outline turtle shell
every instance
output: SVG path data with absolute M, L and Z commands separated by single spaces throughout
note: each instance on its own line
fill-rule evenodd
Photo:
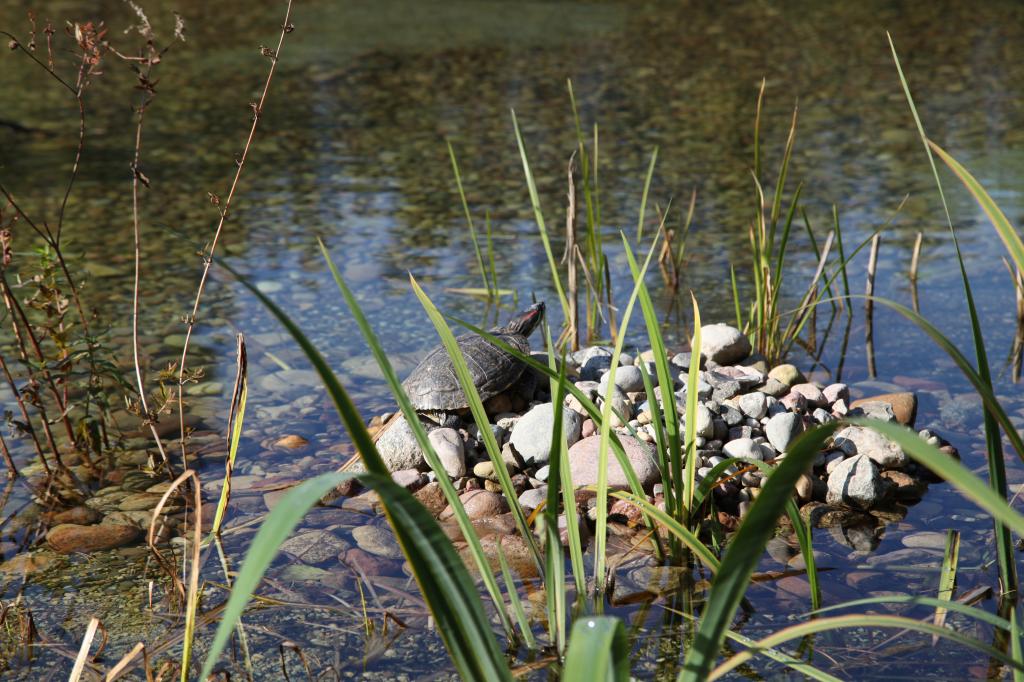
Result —
M 416 411 L 447 411 L 468 408 L 468 401 L 459 383 L 450 357 L 442 345 L 431 351 L 415 368 L 402 385 Z M 508 388 L 519 379 L 525 368 L 524 364 L 510 354 L 476 334 L 465 334 L 456 339 L 481 399 L 485 401 Z M 524 335 L 512 333 L 491 331 L 493 335 L 525 354 L 530 352 L 528 340 Z

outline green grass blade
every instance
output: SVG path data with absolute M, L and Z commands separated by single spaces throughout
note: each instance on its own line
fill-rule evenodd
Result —
M 485 290 L 491 291 L 491 285 L 488 281 L 487 275 L 473 220 L 466 197 L 459 168 L 453 147 L 450 140 L 446 140 L 447 147 L 452 166 L 453 172 L 464 213 L 470 233 L 471 238 L 481 277 L 482 277 Z
M 805 637 L 821 632 L 827 632 L 850 628 L 862 629 L 872 627 L 906 629 L 933 635 L 979 651 L 990 657 L 1018 669 L 1022 664 L 1001 651 L 974 638 L 963 635 L 953 630 L 937 627 L 932 624 L 898 616 L 865 614 L 857 614 L 827 618 L 791 626 L 778 631 L 760 640 L 751 648 L 732 657 L 715 669 L 707 679 L 715 680 L 720 678 L 760 653 L 762 649 L 775 647 L 788 641 Z
M 553 345 L 550 338 L 550 328 L 545 322 L 544 329 L 548 352 L 549 365 L 553 370 L 557 365 L 559 372 L 558 380 L 550 380 L 553 410 L 552 440 L 550 449 L 548 486 L 544 517 L 546 570 L 545 575 L 545 587 L 547 591 L 548 621 L 551 638 L 560 653 L 565 651 L 567 614 L 565 592 L 565 573 L 564 554 L 558 532 L 559 492 L 573 491 L 571 479 L 567 487 L 562 480 L 563 472 L 568 476 L 567 449 L 563 429 L 563 409 L 565 394 L 565 357 L 556 365 Z M 573 552 L 573 567 L 582 570 L 582 550 L 577 523 L 575 504 L 566 497 L 565 509 L 570 546 Z M 585 579 L 583 574 L 575 574 L 577 594 L 585 594 Z M 580 560 L 577 566 L 575 555 L 578 551 Z
M 930 165 L 941 200 L 957 258 L 969 314 L 979 376 L 990 391 L 992 385 L 989 365 L 982 332 L 969 280 L 960 249 L 941 181 L 932 153 L 932 148 L 939 149 L 928 140 L 904 74 L 891 35 L 887 34 L 899 77 Z M 990 411 L 986 411 L 984 418 L 988 465 L 991 485 L 1003 498 L 1007 499 L 1007 483 L 1001 440 L 994 416 Z M 1004 585 L 1013 586 L 1017 585 L 1016 562 L 1011 534 L 1005 527 L 995 527 L 998 561 L 1001 579 Z M 1014 245 L 1020 246 L 1020 241 L 1004 216 L 984 190 L 974 181 L 975 187 L 981 191 L 988 204 L 981 203 L 1002 238 L 1004 227 L 1015 239 Z M 1010 242 L 1005 242 L 1012 255 L 1016 258 Z M 997 225 L 998 217 L 988 211 L 993 210 L 1003 219 Z M 975 193 L 975 197 L 980 203 L 984 200 Z M 944 159 L 955 162 L 946 154 Z
M 437 523 L 411 495 L 385 475 L 365 474 L 359 478 L 379 495 L 387 511 L 397 539 L 411 566 L 455 665 L 464 679 L 512 680 L 506 662 L 498 647 L 468 572 Z M 353 475 L 344 473 L 330 473 L 308 480 L 289 492 L 267 517 L 254 538 L 242 565 L 199 679 L 206 679 L 213 669 L 247 603 L 278 551 L 279 546 L 291 533 L 305 514 L 323 495 Z
M 502 296 L 505 291 L 499 288 L 497 272 L 495 261 L 495 254 L 492 235 L 492 227 L 490 215 L 490 210 L 485 210 L 485 224 L 488 264 L 491 286 L 495 292 Z M 509 290 L 508 295 L 516 296 L 515 290 Z
M 245 370 L 241 369 L 239 375 L 239 390 L 232 424 L 228 455 L 226 462 L 226 472 L 211 529 L 211 535 L 216 535 L 220 532 L 230 495 L 231 472 L 233 471 L 243 428 L 247 400 L 248 386 Z M 241 354 L 244 358 L 244 343 L 240 344 Z
M 928 145 L 957 176 L 970 192 L 987 216 L 1018 268 L 1024 270 L 1024 245 L 1017 231 L 981 184 L 960 164 L 950 155 L 933 141 L 928 140 Z
M 696 426 L 697 390 L 701 352 L 701 322 L 699 308 L 695 297 L 691 292 L 694 320 L 694 329 L 691 347 L 691 360 L 687 378 L 686 405 L 685 440 L 686 463 L 685 468 L 686 473 L 685 490 L 686 501 L 685 512 L 685 522 L 692 528 L 696 520 L 693 516 L 694 506 L 695 478 L 697 465 L 696 444 Z
M 749 585 L 750 577 L 762 556 L 766 542 L 774 533 L 778 519 L 792 495 L 796 482 L 817 455 L 825 441 L 838 427 L 838 423 L 830 423 L 804 432 L 792 444 L 784 460 L 767 480 L 729 545 L 718 572 L 713 581 L 695 641 L 687 653 L 683 668 L 678 679 L 682 682 L 704 682 L 720 651 L 722 640 Z
M 570 313 L 568 300 L 564 290 L 553 253 L 545 223 L 535 182 L 529 163 L 523 140 L 514 110 L 511 113 L 516 138 L 527 183 L 530 198 L 535 218 L 547 258 L 553 283 L 559 298 L 565 320 L 570 320 Z
M 640 270 L 629 244 L 624 244 L 626 257 L 634 280 L 640 284 L 639 299 L 648 337 L 654 357 L 662 401 L 663 416 L 668 443 L 667 458 L 671 465 L 671 478 L 663 480 L 665 486 L 672 485 L 678 486 L 673 493 L 677 501 L 683 500 L 682 491 L 677 489 L 681 484 L 681 449 L 678 413 L 676 407 L 676 397 L 674 393 L 674 378 L 671 371 L 668 358 L 657 315 L 647 287 L 643 283 L 643 278 L 639 276 Z
M 1024 661 L 1024 648 L 1022 648 L 1022 635 L 1018 620 L 1017 609 L 1015 608 L 1011 610 L 1011 626 L 1009 630 L 1011 638 L 1010 645 L 1012 658 L 1016 661 Z M 1024 682 L 1024 672 L 1017 668 L 1013 669 L 1014 682 Z
M 646 207 L 650 187 L 652 180 L 658 153 L 658 148 L 654 147 L 652 154 L 642 192 L 637 229 L 637 241 L 640 242 L 643 237 L 643 231 Z
M 842 279 L 844 300 L 848 300 L 850 296 L 850 291 L 846 266 L 849 260 L 845 257 L 841 226 L 837 207 L 834 203 L 832 207 L 833 219 L 833 227 L 836 237 L 836 241 L 840 263 L 839 267 Z
M 511 511 L 517 527 L 528 548 L 540 575 L 544 573 L 544 561 L 536 540 L 528 525 L 526 516 L 519 502 L 507 468 L 503 460 L 484 407 L 465 359 L 454 336 L 439 311 L 411 274 L 410 282 L 417 297 L 427 313 L 452 361 L 454 371 L 468 403 L 501 487 Z
M 784 153 L 779 172 L 774 194 L 770 220 L 770 235 L 768 245 L 768 252 L 773 251 L 776 225 L 781 214 L 781 204 L 794 144 L 798 117 L 798 107 L 794 106 L 791 124 Z M 795 195 L 792 203 L 794 208 L 797 200 Z
M 674 489 L 671 483 L 671 464 L 667 458 L 668 446 L 660 406 L 655 394 L 653 385 L 645 363 L 641 362 L 639 367 L 651 416 L 651 422 L 655 431 L 655 446 L 663 484 L 663 496 L 666 510 L 670 516 L 676 517 L 678 513 Z
M 612 491 L 611 496 L 633 503 L 642 509 L 689 548 L 709 569 L 713 574 L 719 570 L 719 561 L 715 555 L 696 535 L 665 512 L 659 509 L 645 498 L 625 491 Z
M 499 543 L 496 547 L 501 573 L 506 587 L 506 591 L 509 596 L 510 604 L 525 645 L 531 651 L 537 650 L 537 643 L 532 631 L 508 564 L 504 551 Z
M 817 571 L 816 562 L 813 551 L 813 531 L 810 525 L 803 519 L 795 502 L 791 499 L 787 504 L 786 511 L 792 523 L 798 542 L 799 547 L 803 558 L 811 596 L 812 609 L 817 609 L 821 607 L 821 594 L 820 583 Z
M 743 330 L 744 326 L 742 320 L 741 308 L 739 295 L 735 271 L 735 267 L 730 263 L 730 278 L 732 295 L 735 312 L 735 316 L 737 329 Z
M 774 270 L 775 292 L 781 291 L 781 284 L 783 280 L 783 270 L 788 243 L 796 210 L 803 187 L 803 183 L 799 183 L 795 191 L 785 220 L 783 223 L 783 228 L 782 235 L 776 250 L 776 261 Z M 778 301 L 773 301 L 773 306 Z
M 948 529 L 943 560 L 940 571 L 937 595 L 939 599 L 948 602 L 952 601 L 952 597 L 955 586 L 959 559 L 960 537 L 959 532 L 953 529 Z M 947 612 L 946 608 L 942 607 L 936 609 L 934 624 L 940 627 L 944 625 Z
M 597 503 L 597 515 L 595 533 L 595 555 L 594 576 L 597 593 L 603 594 L 606 580 L 606 562 L 605 549 L 607 537 L 608 454 L 611 432 L 611 415 L 612 405 L 611 398 L 616 388 L 614 381 L 632 312 L 641 291 L 644 287 L 644 278 L 658 244 L 660 235 L 656 235 L 642 266 L 634 276 L 634 286 L 622 317 L 620 330 L 612 353 L 609 370 L 607 374 L 607 386 L 602 407 L 601 419 L 598 423 L 600 436 L 598 458 Z M 628 241 L 624 233 L 619 232 L 625 249 L 629 250 Z
M 629 658 L 630 650 L 622 621 L 612 617 L 587 617 L 576 622 L 572 631 L 562 679 L 566 682 L 626 682 L 630 681 Z
M 570 556 L 577 596 L 581 597 L 586 594 L 586 581 L 583 557 L 584 548 L 580 533 L 580 528 L 575 499 L 575 489 L 568 461 L 568 447 L 565 439 L 559 439 L 557 450 L 553 449 L 550 461 L 549 480 L 548 510 L 557 509 L 559 492 L 562 496 L 563 512 L 565 516 Z M 565 378 L 565 362 L 564 357 L 558 365 L 559 369 L 557 375 L 551 379 L 555 406 L 564 404 L 565 390 L 573 384 Z M 545 322 L 544 327 L 546 346 L 549 350 L 549 369 L 555 372 L 554 348 L 549 327 Z M 557 514 L 552 513 L 548 522 L 555 531 L 555 541 L 559 540 L 557 530 Z M 563 570 L 563 590 L 564 588 L 564 568 Z
M 463 506 L 458 493 L 444 469 L 410 400 L 401 387 L 401 383 L 386 353 L 353 294 L 343 279 L 323 242 L 318 239 L 318 245 L 339 290 L 353 316 L 385 379 L 430 468 L 435 472 L 437 481 L 447 501 L 453 510 L 456 521 L 478 568 L 488 593 L 495 606 L 506 633 L 511 637 L 513 633 L 512 624 L 504 608 L 500 589 L 474 528 Z
M 763 103 L 766 87 L 766 79 L 762 77 L 756 107 L 753 144 L 754 160 L 753 172 L 756 178 L 760 178 L 762 169 L 760 149 L 760 134 Z
M 891 604 L 915 606 L 925 606 L 952 611 L 975 619 L 1000 629 L 1009 630 L 1010 622 L 993 613 L 955 601 L 949 601 L 933 597 L 914 595 L 886 595 L 886 596 L 862 598 L 815 610 L 812 615 L 819 615 L 843 609 L 882 604 Z
M 891 308 L 913 322 L 933 340 L 954 361 L 982 399 L 986 410 L 998 423 L 1020 458 L 1024 462 L 1024 442 L 992 390 L 990 381 L 986 381 L 974 368 L 969 361 L 952 342 L 924 317 L 903 305 L 891 300 L 875 296 L 873 300 L 878 304 Z

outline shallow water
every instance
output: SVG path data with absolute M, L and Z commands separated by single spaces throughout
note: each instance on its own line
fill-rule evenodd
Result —
M 572 78 L 584 125 L 600 124 L 602 210 L 615 293 L 624 302 L 629 280 L 616 231 L 632 235 L 649 154 L 660 149 L 650 202 L 663 206 L 673 197 L 674 221 L 695 188 L 697 201 L 682 289 L 696 292 L 705 322 L 731 320 L 730 262 L 747 287 L 746 230 L 754 195 L 750 174 L 754 106 L 761 77 L 768 85 L 764 123 L 766 169 L 777 166 L 795 101 L 800 113 L 790 188 L 804 180 L 802 200 L 820 243 L 837 204 L 848 249 L 892 218 L 882 237 L 876 293 L 909 303 L 908 265 L 915 234 L 925 232 L 919 287 L 922 312 L 963 348 L 971 348 L 966 312 L 943 214 L 890 57 L 884 31 L 892 31 L 928 133 L 977 175 L 1014 222 L 1024 215 L 1021 181 L 1024 158 L 1024 9 L 1006 1 L 974 7 L 873 3 L 827 7 L 800 1 L 775 9 L 759 3 L 446 3 L 443 8 L 393 1 L 299 4 L 221 252 L 293 315 L 336 368 L 365 416 L 393 409 L 316 249 L 314 237 L 322 236 L 388 351 L 405 371 L 437 339 L 407 283 L 411 271 L 443 310 L 476 322 L 496 317 L 482 302 L 445 291 L 480 282 L 447 157 L 445 137 L 455 146 L 474 217 L 492 216 L 501 286 L 554 303 L 545 257 L 532 216 L 509 116 L 514 107 L 521 124 L 550 229 L 559 232 L 564 221 L 565 165 L 576 144 L 564 79 Z M 143 344 L 150 375 L 176 357 L 201 263 L 196 253 L 211 237 L 216 217 L 206 192 L 225 194 L 265 67 L 256 46 L 273 43 L 284 6 L 182 3 L 189 39 L 165 55 L 157 97 L 147 115 L 142 165 L 153 186 L 143 194 Z M 297 348 L 248 293 L 217 269 L 202 309 L 192 362 L 206 366 L 207 382 L 190 404 L 207 431 L 224 433 L 236 331 L 247 335 L 252 388 L 234 514 L 263 512 L 263 487 L 334 469 L 347 453 L 343 431 Z M 69 209 L 66 248 L 75 265 L 93 273 L 85 291 L 123 345 L 127 338 L 131 259 L 129 70 L 111 61 L 92 92 L 88 147 Z M 4 52 L 0 66 L 5 117 L 43 130 L 25 135 L 0 126 L 0 179 L 28 209 L 51 217 L 73 147 L 76 120 L 71 103 L 16 54 Z M 164 626 L 158 613 L 118 621 L 111 593 L 146 607 L 146 578 L 158 575 L 135 551 L 137 569 L 78 556 L 49 583 L 30 581 L 24 592 L 42 633 L 74 652 L 91 614 L 108 622 L 110 662 Z M 917 425 L 935 427 L 958 447 L 971 469 L 984 466 L 980 408 L 953 364 L 902 318 L 884 309 L 875 311 L 877 379 L 922 390 Z M 333 596 L 282 561 L 275 569 L 276 586 L 322 610 L 273 607 L 252 617 L 251 645 L 264 675 L 273 676 L 281 637 L 298 643 L 318 671 L 333 664 L 351 674 L 363 670 L 364 643 L 359 596 L 339 577 Z M 1020 391 L 1005 366 L 1013 335 L 1013 293 L 994 232 L 951 175 L 943 175 L 1000 387 L 1015 418 L 1021 418 Z M 901 536 L 921 530 L 961 529 L 968 563 L 958 589 L 995 582 L 989 523 L 946 485 L 933 485 L 923 502 L 883 529 L 876 556 L 901 548 Z M 894 679 L 911 671 L 939 678 L 984 674 L 985 660 L 953 647 L 912 646 L 878 659 L 885 667 L 856 667 L 858 658 L 889 634 L 818 641 L 816 648 L 848 663 L 850 677 Z M 826 604 L 883 591 L 934 594 L 934 570 L 878 570 L 855 590 L 848 585 L 868 560 L 826 531 L 815 532 L 815 547 L 824 552 Z M 366 668 L 382 676 L 429 677 L 448 665 L 438 637 L 425 631 L 420 611 L 383 590 L 370 603 L 398 611 L 409 627 Z M 669 675 L 681 650 L 663 602 L 646 611 L 622 606 L 615 612 L 646 623 L 636 646 L 636 676 Z M 868 379 L 861 305 L 856 303 L 844 356 L 842 316 L 826 339 L 815 377 L 854 384 Z M 771 581 L 750 590 L 755 612 L 744 630 L 750 637 L 807 610 L 807 601 Z M 70 659 L 44 648 L 33 663 L 17 659 L 12 668 L 28 680 L 45 670 L 70 670 Z M 810 278 L 815 263 L 805 234 L 793 236 L 792 291 Z M 663 293 L 658 301 L 673 339 L 685 336 L 687 316 Z M 72 2 L 37 8 L 56 23 L 90 14 L 86 5 Z M 134 46 L 121 32 L 131 19 L 120 5 L 104 8 L 113 39 Z M 312 445 L 294 454 L 271 446 L 283 434 L 301 434 Z M 7 559 L 28 532 L 9 522 L 0 545 Z M 198 462 L 213 496 L 223 460 L 211 456 Z M 0 28 L 25 33 L 21 11 L 0 6 Z M 851 289 L 862 292 L 867 259 L 863 252 L 850 267 Z M 150 12 L 158 34 L 169 36 L 173 19 L 163 10 Z M 228 553 L 239 562 L 248 536 L 239 532 L 228 543 Z M 15 486 L 2 518 L 28 501 L 24 489 Z M 416 591 L 409 579 L 380 578 L 393 589 Z M 350 523 L 322 513 L 309 527 Z M 785 674 L 760 663 L 756 675 Z M 813 361 L 799 353 L 793 361 L 809 370 Z M 642 326 L 633 324 L 630 338 L 642 343 Z M 222 579 L 211 557 L 210 580 Z M 60 590 L 70 574 L 74 591 Z M 1018 465 L 1010 482 L 1024 481 Z

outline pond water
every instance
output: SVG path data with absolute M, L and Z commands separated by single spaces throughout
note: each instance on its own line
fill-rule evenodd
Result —
M 962 348 L 971 348 L 966 309 L 942 209 L 889 53 L 884 31 L 892 32 L 928 133 L 972 171 L 1016 224 L 1024 214 L 1024 9 L 1017 3 L 821 3 L 503 2 L 300 2 L 220 252 L 292 315 L 322 350 L 367 418 L 394 408 L 315 245 L 323 238 L 401 374 L 437 339 L 407 281 L 411 272 L 445 312 L 488 323 L 507 314 L 449 289 L 479 286 L 480 279 L 447 156 L 446 137 L 459 155 L 469 204 L 479 225 L 491 214 L 501 286 L 548 301 L 552 326 L 561 322 L 516 149 L 509 109 L 519 118 L 549 226 L 559 233 L 565 217 L 565 166 L 576 142 L 565 79 L 572 79 L 584 127 L 599 124 L 603 223 L 615 299 L 624 303 L 630 281 L 617 230 L 633 235 L 649 154 L 659 148 L 650 205 L 673 203 L 673 222 L 695 189 L 697 198 L 680 292 L 694 291 L 706 322 L 733 320 L 728 266 L 735 265 L 742 289 L 750 288 L 747 230 L 754 193 L 750 174 L 755 102 L 762 77 L 767 81 L 763 131 L 767 169 L 778 165 L 795 102 L 800 116 L 789 187 L 804 181 L 802 201 L 820 243 L 837 205 L 848 249 L 884 224 L 875 293 L 910 303 L 909 261 L 916 234 L 924 232 L 919 288 L 921 312 Z M 179 2 L 189 37 L 166 54 L 145 128 L 142 166 L 152 185 L 143 195 L 143 348 L 149 377 L 177 357 L 202 261 L 197 253 L 212 236 L 217 217 L 206 193 L 225 195 L 267 64 L 257 46 L 274 44 L 284 4 Z M 298 348 L 243 287 L 216 267 L 200 315 L 192 362 L 207 369 L 188 406 L 209 453 L 196 461 L 208 498 L 215 499 L 224 464 L 218 437 L 226 424 L 236 332 L 248 338 L 251 391 L 231 513 L 238 520 L 264 513 L 276 487 L 337 467 L 351 452 L 343 429 Z M 316 673 L 326 669 L 391 679 L 454 677 L 440 639 L 428 628 L 412 582 L 398 570 L 372 579 L 366 599 L 378 632 L 367 636 L 355 582 L 338 566 L 313 570 L 282 560 L 272 570 L 270 588 L 277 600 L 246 620 L 259 678 L 276 679 L 282 643 L 296 643 Z M 122 366 L 130 368 L 132 74 L 112 59 L 89 93 L 89 138 L 67 218 L 65 247 L 74 267 L 90 272 L 84 295 L 108 324 Z M 9 660 L 3 674 L 17 680 L 66 675 L 90 615 L 101 617 L 108 630 L 108 667 L 138 641 L 158 642 L 174 617 L 164 609 L 147 610 L 148 581 L 161 575 L 139 547 L 99 555 L 71 557 L 24 581 L 3 573 L 5 603 L 20 590 L 48 647 Z M 934 428 L 958 447 L 968 468 L 985 471 L 980 405 L 954 364 L 909 323 L 886 309 L 875 310 L 876 378 L 868 372 L 862 305 L 855 301 L 846 344 L 842 316 L 828 336 L 819 328 L 819 361 L 799 351 L 791 360 L 820 381 L 842 380 L 864 395 L 894 386 L 921 391 L 917 426 Z M 938 570 L 887 561 L 908 534 L 954 528 L 964 535 L 958 590 L 997 583 L 989 520 L 948 486 L 940 484 L 862 546 L 839 532 L 815 531 L 826 604 L 888 592 L 934 595 Z M 3 118 L 40 129 L 26 134 L 0 125 L 0 180 L 31 213 L 54 216 L 78 125 L 72 101 L 18 53 L 4 51 L 0 64 Z M 1024 423 L 1024 403 L 1007 364 L 1015 327 L 1012 281 L 1000 261 L 1004 251 L 990 225 L 951 175 L 943 174 L 1001 396 L 1018 424 Z M 814 648 L 852 679 L 986 677 L 986 659 L 950 645 L 932 648 L 928 640 L 858 632 L 820 638 Z M 652 605 L 611 607 L 637 627 L 633 673 L 641 678 L 674 677 L 685 641 L 675 599 L 663 597 Z M 809 607 L 798 586 L 780 579 L 755 585 L 744 633 L 751 637 L 782 627 Z M 9 559 L 35 540 L 32 521 L 18 522 L 30 496 L 15 484 L 0 511 L 0 559 Z M 686 338 L 688 318 L 655 273 L 648 278 L 671 340 Z M 794 302 L 816 266 L 803 229 L 794 232 L 788 273 Z M 88 3 L 52 2 L 36 11 L 56 24 L 97 17 Z M 127 7 L 105 3 L 104 15 L 116 45 L 135 46 Z M 366 521 L 358 511 L 317 509 L 304 528 L 349 526 Z M 27 34 L 23 11 L 0 2 L 0 29 Z M 157 33 L 169 40 L 174 17 L 156 6 L 149 13 Z M 866 251 L 849 268 L 852 290 L 863 292 Z M 251 534 L 228 535 L 227 554 L 237 564 Z M 760 662 L 742 674 L 781 680 L 786 672 Z M 293 452 L 273 445 L 284 435 L 299 435 L 310 444 Z M 209 581 L 224 580 L 213 555 L 203 570 Z M 408 626 L 380 630 L 384 610 Z M 1011 484 L 1024 483 L 1020 462 L 1009 462 Z M 297 654 L 283 647 L 290 672 L 302 669 Z M 642 345 L 643 329 L 635 322 L 627 337 Z M 198 634 L 201 654 L 213 633 L 207 626 Z M 16 235 L 15 250 L 28 251 L 29 240 Z M 766 554 L 762 570 L 781 570 Z

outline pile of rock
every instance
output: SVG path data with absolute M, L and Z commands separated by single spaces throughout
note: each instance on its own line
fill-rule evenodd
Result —
M 852 400 L 848 386 L 840 383 L 825 385 L 807 381 L 796 367 L 785 363 L 770 369 L 764 359 L 752 354 L 747 337 L 727 324 L 703 326 L 696 419 L 696 444 L 700 465 L 695 477 L 700 481 L 717 465 L 732 457 L 774 462 L 783 460 L 792 441 L 807 428 L 857 414 L 913 426 L 917 397 L 911 393 L 894 393 Z M 929 478 L 895 443 L 864 427 L 848 426 L 838 431 L 794 490 L 799 501 L 826 508 L 869 510 L 920 497 Z M 546 498 L 554 412 L 547 380 L 526 373 L 522 381 L 533 389 L 522 412 L 491 412 L 491 426 L 523 508 L 534 509 Z M 621 354 L 611 394 L 612 424 L 641 483 L 652 501 L 660 501 L 662 489 L 654 452 L 655 433 L 651 409 L 643 385 L 641 366 L 653 377 L 656 373 L 651 350 L 635 356 Z M 428 435 L 448 475 L 460 489 L 471 517 L 481 518 L 507 511 L 494 470 L 473 423 L 459 428 L 433 428 Z M 386 427 L 377 444 L 396 480 L 412 490 L 426 488 L 420 496 L 424 500 L 438 497 L 437 485 L 408 426 L 400 416 Z M 599 431 L 576 398 L 569 396 L 561 407 L 573 483 L 579 488 L 597 483 Z M 577 388 L 600 407 L 606 397 L 612 349 L 595 345 L 572 354 L 568 370 Z M 727 470 L 733 475 L 713 489 L 719 510 L 742 517 L 759 492 L 767 474 L 751 466 L 734 466 Z M 687 373 L 694 359 L 690 353 L 678 353 L 669 362 L 675 375 L 674 398 L 681 420 L 685 412 Z M 626 478 L 614 456 L 610 456 L 607 475 L 611 488 L 627 488 Z M 488 401 L 488 405 L 507 409 L 514 401 L 504 394 Z M 930 432 L 919 434 L 955 456 L 955 450 Z M 518 384 L 508 391 L 522 404 L 524 388 Z M 387 414 L 375 423 L 387 423 Z

